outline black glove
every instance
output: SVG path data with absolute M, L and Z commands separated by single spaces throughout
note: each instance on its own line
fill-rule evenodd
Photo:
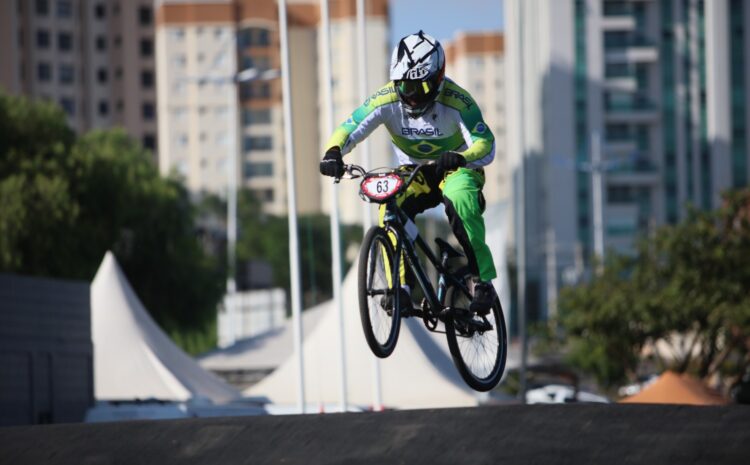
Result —
M 467 162 L 464 156 L 456 152 L 449 151 L 442 154 L 438 160 L 436 166 L 436 171 L 439 178 L 442 178 L 447 172 L 455 170 L 461 167 L 466 167 Z
M 335 178 L 339 178 L 343 176 L 345 172 L 340 148 L 338 146 L 334 146 L 327 151 L 319 166 L 320 172 L 322 175 L 334 177 Z

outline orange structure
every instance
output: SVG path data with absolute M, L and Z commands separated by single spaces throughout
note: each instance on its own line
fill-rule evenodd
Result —
M 720 395 L 707 387 L 699 380 L 687 374 L 680 375 L 671 371 L 666 371 L 657 380 L 635 395 L 622 399 L 620 403 L 651 403 L 674 404 L 707 405 L 724 405 L 729 402 Z

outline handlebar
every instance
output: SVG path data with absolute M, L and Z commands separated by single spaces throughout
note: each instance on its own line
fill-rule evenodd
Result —
M 344 167 L 345 174 L 349 176 L 345 178 L 341 177 L 333 179 L 335 184 L 339 183 L 341 179 L 355 179 L 366 176 L 381 168 L 377 168 L 369 172 L 362 166 L 354 164 L 345 164 Z M 402 186 L 402 190 L 405 190 L 411 183 L 422 168 L 427 165 L 433 164 L 431 161 L 430 163 L 424 164 L 400 165 L 403 167 L 413 167 L 411 173 Z M 391 172 L 401 175 L 398 169 L 393 169 Z

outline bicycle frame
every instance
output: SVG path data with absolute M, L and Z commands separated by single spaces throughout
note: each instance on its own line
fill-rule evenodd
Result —
M 465 284 L 454 277 L 447 269 L 448 256 L 445 252 L 439 260 L 420 235 L 415 226 L 413 239 L 407 232 L 405 225 L 414 222 L 398 207 L 395 198 L 386 202 L 386 212 L 384 216 L 384 226 L 387 232 L 393 233 L 396 238 L 393 273 L 400 273 L 402 250 L 428 302 L 433 314 L 437 317 L 445 307 L 446 292 L 448 281 L 453 285 L 461 288 L 468 294 L 469 292 Z M 436 291 L 426 273 L 417 253 L 417 248 L 422 251 L 438 272 L 438 287 Z

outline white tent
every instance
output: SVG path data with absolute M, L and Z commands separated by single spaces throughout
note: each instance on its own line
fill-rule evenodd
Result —
M 290 317 L 284 325 L 245 339 L 240 340 L 225 348 L 216 349 L 197 357 L 198 363 L 205 369 L 215 371 L 259 371 L 276 369 L 293 353 L 293 323 Z M 326 302 L 303 312 L 303 337 L 305 338 L 313 331 L 326 309 L 330 306 L 330 302 Z
M 478 404 L 478 395 L 465 384 L 452 364 L 444 335 L 427 332 L 421 320 L 411 318 L 402 321 L 400 336 L 395 352 L 388 358 L 381 361 L 381 381 L 383 405 L 387 408 L 431 408 L 473 406 Z M 303 346 L 306 398 L 308 405 L 337 405 L 340 400 L 340 375 L 338 349 L 338 328 L 337 311 L 329 304 L 312 334 L 305 340 Z M 360 323 L 357 296 L 356 262 L 343 285 L 343 299 L 345 311 L 345 338 L 348 398 L 350 405 L 368 408 L 374 404 L 372 362 L 374 357 L 366 344 Z M 290 357 L 277 370 L 257 384 L 247 389 L 244 394 L 249 396 L 266 397 L 276 404 L 292 406 L 297 403 L 297 367 L 295 357 Z
M 506 202 L 500 202 L 487 206 L 483 216 L 485 221 L 486 229 L 486 242 L 491 251 L 496 268 L 497 274 L 497 278 L 493 280 L 493 284 L 499 296 L 504 313 L 507 328 L 510 328 L 510 298 L 511 292 L 507 266 L 507 259 L 506 255 L 509 215 L 508 206 Z
M 94 354 L 95 396 L 97 400 L 116 400 L 155 399 L 175 401 L 184 401 L 193 398 L 206 398 L 218 403 L 230 401 L 239 397 L 238 391 L 203 369 L 169 339 L 152 319 L 129 284 L 112 253 L 107 252 L 91 286 L 91 308 Z

